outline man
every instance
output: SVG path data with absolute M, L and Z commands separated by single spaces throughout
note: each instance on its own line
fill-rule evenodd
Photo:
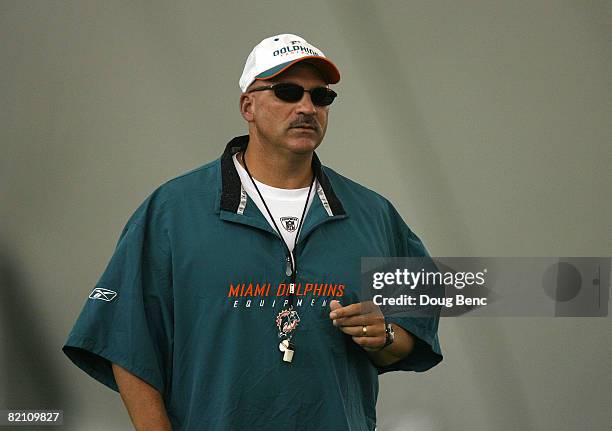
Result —
M 340 81 L 339 71 L 322 53 L 299 36 L 284 34 L 264 39 L 249 55 L 241 79 L 240 112 L 248 124 L 248 135 L 231 139 L 220 159 L 161 185 L 137 210 L 126 225 L 110 263 L 91 294 L 63 349 L 73 362 L 90 375 L 120 393 L 137 430 L 375 430 L 378 374 L 396 370 L 425 371 L 442 360 L 437 334 L 438 318 L 385 318 L 379 308 L 360 298 L 360 258 L 368 256 L 426 256 L 426 249 L 386 199 L 323 166 L 314 152 L 325 136 L 330 106 L 336 95 L 328 86 Z

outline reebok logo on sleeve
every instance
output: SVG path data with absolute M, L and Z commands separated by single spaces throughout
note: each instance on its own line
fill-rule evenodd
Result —
M 117 293 L 111 290 L 106 289 L 97 287 L 93 290 L 89 296 L 90 299 L 98 299 L 109 302 L 113 300 L 117 295 Z

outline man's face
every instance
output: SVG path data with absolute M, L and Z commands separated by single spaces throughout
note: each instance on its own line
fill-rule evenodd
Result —
M 320 144 L 324 137 L 326 131 L 329 106 L 317 106 L 312 103 L 309 93 L 305 92 L 301 100 L 294 103 L 284 101 L 277 98 L 272 90 L 244 94 L 241 98 L 241 108 L 244 116 L 250 124 L 250 131 L 256 132 L 260 142 L 271 150 L 283 153 L 306 154 L 315 150 Z M 292 83 L 300 85 L 307 90 L 327 85 L 315 66 L 303 63 L 299 63 L 272 79 L 255 81 L 248 89 L 252 89 L 276 83 Z M 244 97 L 250 98 L 250 106 L 245 106 Z

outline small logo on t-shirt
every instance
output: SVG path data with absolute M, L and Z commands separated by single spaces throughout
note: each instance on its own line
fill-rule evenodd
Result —
M 281 217 L 280 220 L 283 226 L 288 232 L 292 232 L 296 230 L 297 228 L 298 222 L 298 218 L 296 217 Z
M 285 309 L 280 312 L 279 313 L 276 318 L 276 325 L 279 331 L 278 336 L 280 338 L 284 337 L 288 337 L 296 328 L 300 322 L 300 318 L 298 313 L 292 306 L 288 309 Z
M 117 295 L 117 293 L 111 290 L 106 289 L 102 288 L 94 288 L 94 289 L 89 296 L 90 299 L 98 299 L 109 302 L 113 300 Z

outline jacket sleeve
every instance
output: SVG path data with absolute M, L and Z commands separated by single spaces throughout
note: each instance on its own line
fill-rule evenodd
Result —
M 378 373 L 381 374 L 392 371 L 411 371 L 422 372 L 428 370 L 441 362 L 443 358 L 438 337 L 438 330 L 440 307 L 436 307 L 436 312 L 426 316 L 387 316 L 386 321 L 400 326 L 414 337 L 415 343 L 413 350 L 408 356 L 397 362 L 385 367 L 378 367 Z M 413 233 L 390 203 L 390 230 L 393 234 L 394 243 L 392 250 L 395 257 L 429 257 L 427 250 L 417 235 Z
M 92 377 L 114 390 L 118 391 L 111 365 L 116 363 L 154 387 L 162 394 L 169 389 L 172 356 L 173 324 L 171 261 L 167 235 L 162 226 L 162 217 L 155 211 L 150 197 L 141 205 L 128 222 L 121 235 L 113 255 L 103 274 L 89 295 L 79 316 L 63 348 L 63 352 L 80 368 Z

